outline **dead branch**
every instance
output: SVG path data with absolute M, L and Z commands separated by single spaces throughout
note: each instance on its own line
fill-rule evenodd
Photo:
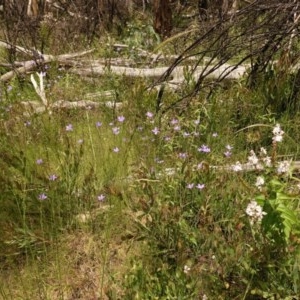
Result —
M 276 0 L 254 0 L 244 5 L 232 14 L 225 15 L 220 19 L 202 22 L 199 26 L 199 35 L 194 32 L 186 32 L 185 41 L 189 36 L 191 41 L 177 58 L 170 66 L 166 73 L 159 79 L 162 84 L 169 81 L 174 69 L 181 65 L 186 63 L 187 57 L 195 56 L 198 57 L 198 62 L 194 63 L 194 70 L 201 66 L 203 58 L 209 56 L 212 60 L 206 63 L 202 73 L 200 73 L 192 91 L 185 95 L 180 99 L 167 106 L 163 106 L 163 90 L 157 99 L 157 106 L 164 112 L 176 106 L 182 101 L 187 104 L 200 90 L 206 92 L 206 98 L 210 97 L 218 84 L 224 79 L 228 77 L 229 72 L 244 66 L 245 62 L 250 62 L 250 67 L 246 79 L 249 88 L 255 88 L 261 81 L 267 73 L 266 72 L 274 60 L 286 56 L 287 63 L 285 69 L 288 74 L 300 59 L 299 53 L 290 49 L 297 49 L 297 40 L 295 37 L 299 32 L 299 21 L 300 7 L 297 0 L 289 0 L 281 2 Z M 234 67 L 223 72 L 219 72 L 220 77 L 216 77 L 213 83 L 206 80 L 209 76 L 216 75 L 217 70 L 222 70 L 224 64 L 232 64 L 235 60 Z
M 8 42 L 0 41 L 0 47 L 8 49 L 14 49 L 18 52 L 35 58 L 28 61 L 18 63 L 19 67 L 8 72 L 4 74 L 0 77 L 0 82 L 6 82 L 12 79 L 16 75 L 22 75 L 36 70 L 37 66 L 46 64 L 55 61 L 64 64 L 70 63 L 69 60 L 76 58 L 81 57 L 94 51 L 93 49 L 85 51 L 74 53 L 64 54 L 56 56 L 53 55 L 43 54 L 35 50 L 31 50 L 24 48 L 20 46 L 12 45 Z
M 142 58 L 149 59 L 151 64 L 153 64 L 159 61 L 163 61 L 164 62 L 168 61 L 172 61 L 178 58 L 178 55 L 166 54 L 162 52 L 154 53 L 152 53 L 143 49 L 139 48 L 135 48 L 135 47 L 131 49 L 129 45 L 116 43 L 112 45 L 115 51 L 119 52 L 122 50 L 127 50 L 136 51 L 138 56 Z M 185 60 L 191 62 L 195 62 L 199 59 L 195 56 L 189 56 L 191 57 L 186 57 Z M 205 62 L 210 60 L 209 56 L 202 59 Z
M 43 64 L 48 63 L 51 61 L 47 61 L 39 59 L 40 60 L 36 60 L 26 61 L 23 66 L 18 68 L 14 70 L 12 70 L 6 73 L 0 77 L 0 81 L 2 82 L 6 82 L 10 80 L 16 75 L 21 75 L 35 70 L 38 64 Z
M 70 101 L 60 100 L 53 103 L 50 103 L 47 99 L 44 86 L 44 82 L 43 78 L 44 74 L 42 73 L 37 73 L 38 83 L 32 73 L 31 77 L 31 81 L 35 91 L 41 100 L 42 101 L 24 101 L 20 103 L 23 108 L 23 115 L 29 116 L 32 114 L 38 114 L 43 113 L 47 111 L 51 114 L 53 110 L 68 109 L 77 109 L 81 108 L 90 109 L 96 108 L 100 106 L 104 106 L 116 109 L 120 107 L 124 103 L 116 103 L 116 95 L 114 91 L 107 91 L 95 93 L 90 93 L 86 95 L 87 99 L 79 101 Z M 92 101 L 89 99 L 98 99 L 101 98 L 112 99 L 115 101 L 111 101 L 99 102 Z
M 196 81 L 199 75 L 203 74 L 207 75 L 207 78 L 217 78 L 222 75 L 228 79 L 240 79 L 244 74 L 249 66 L 247 65 L 237 67 L 233 65 L 227 64 L 223 64 L 217 67 L 219 68 L 204 66 L 199 66 L 195 69 L 190 66 L 178 66 L 173 69 L 169 76 L 172 80 L 169 82 L 172 84 L 180 84 L 184 83 L 185 79 L 184 73 L 190 72 Z M 169 67 L 145 68 L 136 68 L 117 66 L 107 66 L 93 63 L 91 66 L 82 68 L 74 68 L 69 71 L 79 75 L 88 76 L 101 76 L 106 74 L 111 73 L 122 76 L 122 75 L 132 77 L 159 78 L 164 75 L 168 68 Z
M 59 100 L 49 104 L 47 106 L 39 101 L 24 101 L 20 102 L 20 106 L 22 107 L 23 115 L 28 116 L 28 117 L 34 114 L 41 114 L 47 111 L 51 113 L 58 110 L 79 109 L 88 109 L 86 110 L 95 109 L 100 107 L 104 107 L 112 109 L 119 109 L 124 106 L 124 102 L 116 102 L 114 97 L 115 97 L 114 91 L 105 91 L 100 93 L 96 93 L 95 98 L 98 98 L 100 94 L 102 98 L 101 101 L 96 101 L 88 100 L 93 97 L 90 93 L 84 96 L 84 100 L 74 101 Z
M 265 170 L 265 169 L 262 165 L 258 170 L 253 164 L 247 163 L 243 163 L 245 164 L 240 164 L 241 169 L 240 171 L 236 171 L 235 169 L 235 165 L 216 165 L 204 167 L 202 168 L 204 169 L 208 168 L 208 169 L 216 171 L 227 172 L 241 173 L 248 172 L 256 172 L 260 171 L 261 172 Z M 175 168 L 167 168 L 159 174 L 158 173 L 159 177 L 166 176 L 172 176 L 180 171 L 179 169 Z M 300 169 L 300 161 L 289 161 L 285 160 L 280 162 L 286 163 L 290 165 L 290 169 L 294 172 L 298 172 Z M 194 171 L 195 170 L 199 170 L 197 166 L 193 166 Z

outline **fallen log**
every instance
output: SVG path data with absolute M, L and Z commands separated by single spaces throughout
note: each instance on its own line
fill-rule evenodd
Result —
M 266 169 L 263 165 L 259 168 L 258 168 L 254 166 L 250 163 L 246 163 L 242 164 L 238 162 L 240 168 L 238 171 L 236 168 L 237 162 L 236 164 L 228 165 L 224 165 L 212 166 L 208 164 L 199 164 L 202 166 L 193 166 L 193 170 L 196 171 L 203 170 L 207 171 L 210 170 L 226 172 L 242 173 L 245 172 L 261 172 L 265 170 Z M 160 178 L 164 176 L 174 176 L 176 173 L 181 171 L 181 169 L 177 168 L 167 168 L 160 172 L 158 174 L 158 178 Z M 300 161 L 292 161 L 282 160 L 284 161 L 279 161 L 276 163 L 285 163 L 289 164 L 291 170 L 295 171 L 299 171 L 300 169 Z
M 61 64 L 64 64 L 72 66 L 70 72 L 83 76 L 101 76 L 110 73 L 122 76 L 154 78 L 161 78 L 167 71 L 169 67 L 143 68 L 136 68 L 128 67 L 132 61 L 129 61 L 117 59 L 109 59 L 103 64 L 103 60 L 87 61 L 79 61 L 74 59 L 85 55 L 92 52 L 94 49 L 75 53 L 58 55 L 58 56 L 43 54 L 35 50 L 31 50 L 18 46 L 12 45 L 6 42 L 0 41 L 0 46 L 9 49 L 15 49 L 17 52 L 36 57 L 36 59 L 23 62 L 18 62 L 18 68 L 10 71 L 4 74 L 0 77 L 0 81 L 5 82 L 9 81 L 16 75 L 21 75 L 35 71 L 38 65 L 45 64 L 55 61 Z M 204 58 L 204 65 L 194 68 L 191 66 L 178 66 L 172 71 L 171 76 L 170 87 L 179 85 L 185 82 L 185 77 L 184 75 L 189 69 L 193 77 L 196 81 L 199 76 L 207 76 L 207 78 L 217 78 L 221 75 L 226 73 L 226 79 L 240 79 L 244 74 L 248 66 L 241 66 L 237 67 L 233 65 L 225 64 L 218 67 L 205 65 L 206 61 Z M 144 55 L 151 55 L 151 54 L 139 48 L 139 51 Z M 115 66 L 111 64 L 119 64 L 121 63 L 128 66 Z M 121 45 L 117 44 L 113 47 L 126 47 L 126 45 Z M 154 55 L 151 59 L 157 59 L 158 55 Z
M 172 80 L 170 82 L 176 84 L 182 83 L 186 80 L 184 75 L 190 70 L 192 75 L 194 79 L 198 79 L 199 76 L 206 76 L 206 78 L 217 78 L 223 76 L 227 79 L 240 79 L 244 75 L 246 71 L 249 66 L 248 65 L 235 67 L 237 66 L 228 64 L 223 64 L 217 68 L 213 66 L 199 66 L 195 69 L 190 66 L 181 66 L 175 67 L 170 76 Z M 76 67 L 71 69 L 70 68 L 70 72 L 80 75 L 87 76 L 101 76 L 106 74 L 111 73 L 122 76 L 137 77 L 159 78 L 165 74 L 169 68 L 168 67 L 146 68 L 137 68 L 118 66 L 107 66 L 94 63 L 87 67 L 79 68 Z
M 185 66 L 179 66 L 175 67 L 169 77 L 171 80 L 160 82 L 156 87 L 158 88 L 162 85 L 170 89 L 175 91 L 183 85 L 186 81 L 186 74 L 190 71 L 190 79 L 192 78 L 195 82 L 202 76 L 208 79 L 215 79 L 238 80 L 242 78 L 245 74 L 247 72 L 248 66 L 233 66 L 229 64 L 225 64 L 216 68 L 215 66 L 199 66 L 195 69 Z M 69 71 L 80 76 L 89 76 L 93 77 L 102 76 L 110 73 L 121 76 L 137 77 L 152 78 L 157 80 L 163 77 L 164 74 L 168 71 L 169 67 L 145 68 L 136 68 L 116 66 L 112 66 L 108 67 L 104 65 L 94 64 L 92 66 L 83 68 L 71 68 Z
M 85 51 L 74 53 L 64 54 L 56 56 L 53 55 L 43 54 L 38 51 L 34 50 L 30 50 L 19 46 L 12 45 L 6 42 L 0 41 L 0 47 L 3 47 L 7 49 L 15 49 L 17 52 L 28 55 L 35 58 L 24 62 L 18 62 L 18 68 L 10 71 L 4 74 L 0 78 L 0 82 L 6 82 L 12 79 L 16 75 L 21 75 L 35 71 L 39 65 L 44 65 L 51 62 L 56 61 L 63 64 L 67 64 L 70 63 L 69 60 L 83 56 L 90 53 L 94 51 L 93 49 Z M 15 68 L 15 65 L 11 66 Z
M 193 66 L 185 66 L 179 65 L 175 67 L 170 71 L 170 67 L 159 67 L 145 68 L 132 67 L 132 60 L 115 58 L 92 60 L 77 59 L 93 51 L 93 49 L 76 53 L 57 55 L 58 56 L 43 54 L 34 50 L 29 50 L 19 46 L 14 46 L 0 40 L 0 47 L 4 47 L 9 49 L 13 48 L 18 52 L 36 57 L 36 59 L 20 62 L 11 67 L 18 67 L 0 76 L 0 82 L 6 82 L 10 80 L 16 75 L 31 73 L 36 70 L 39 65 L 48 63 L 55 61 L 62 65 L 68 66 L 68 71 L 83 77 L 93 77 L 104 76 L 108 74 L 114 74 L 119 76 L 140 77 L 154 79 L 158 81 L 157 87 L 164 85 L 172 90 L 176 90 L 182 86 L 187 80 L 187 74 L 189 80 L 193 80 L 196 82 L 201 78 L 220 81 L 224 80 L 240 80 L 247 72 L 252 67 L 248 64 L 232 64 L 219 62 L 208 57 L 202 57 L 203 65 Z M 158 59 L 156 54 L 152 57 L 150 53 L 141 49 L 137 49 L 144 55 L 148 55 L 153 59 Z M 128 48 L 128 46 L 120 44 L 116 44 L 112 47 L 119 48 Z M 299 65 L 291 67 L 291 73 L 299 69 Z M 276 61 L 271 63 L 276 65 Z
M 88 110 L 103 107 L 114 109 L 120 109 L 124 104 L 123 102 L 109 101 L 104 101 L 98 102 L 89 100 L 71 101 L 59 100 L 52 103 L 47 106 L 43 105 L 40 101 L 24 101 L 20 102 L 24 116 L 29 117 L 35 114 L 41 114 L 48 111 L 51 114 L 53 111 L 69 109 L 86 109 Z

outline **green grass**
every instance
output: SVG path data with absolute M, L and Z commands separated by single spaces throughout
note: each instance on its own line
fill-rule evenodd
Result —
M 185 111 L 173 109 L 162 115 L 149 115 L 155 112 L 157 92 L 146 90 L 149 81 L 145 79 L 134 80 L 108 74 L 91 82 L 57 69 L 57 64 L 51 64 L 46 77 L 48 100 L 81 100 L 88 93 L 113 89 L 123 105 L 119 110 L 102 107 L 95 109 L 61 110 L 39 114 L 25 115 L 18 103 L 25 100 L 38 100 L 28 79 L 11 81 L 11 90 L 5 86 L 1 103 L 0 138 L 0 228 L 0 299 L 207 299 L 298 299 L 299 284 L 299 180 L 297 173 L 287 175 L 277 174 L 275 166 L 262 171 L 234 172 L 213 167 L 246 162 L 251 149 L 258 153 L 263 146 L 274 160 L 290 159 L 299 160 L 299 111 L 278 113 L 278 105 L 266 103 L 266 80 L 260 89 L 250 90 L 242 82 L 219 88 L 208 102 L 202 93 L 194 99 Z M 256 199 L 267 213 L 261 223 L 251 225 L 246 209 L 250 201 Z M 285 132 L 284 143 L 272 144 L 272 130 L 278 122 Z M 144 36 L 132 28 L 126 39 L 131 39 L 134 47 Z M 163 101 L 166 106 L 174 102 L 179 96 L 168 91 Z M 258 175 L 263 175 L 266 183 L 261 191 L 254 185 Z M 112 49 L 98 49 L 96 53 L 106 55 Z M 280 101 L 280 90 L 276 90 L 276 99 Z M 48 197 L 42 200 L 41 195 Z

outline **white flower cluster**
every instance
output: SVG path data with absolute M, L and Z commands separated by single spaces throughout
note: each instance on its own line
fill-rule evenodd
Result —
M 265 181 L 263 177 L 262 176 L 258 176 L 256 179 L 256 181 L 255 186 L 260 190 L 262 190 L 262 186 L 264 185 Z
M 182 271 L 186 274 L 188 274 L 189 273 L 191 269 L 188 265 L 184 265 L 184 270 Z
M 243 170 L 242 164 L 238 161 L 233 165 L 231 167 L 234 172 L 239 172 Z
M 256 166 L 260 165 L 259 164 L 259 160 L 254 151 L 252 150 L 251 149 L 250 154 L 248 158 L 248 161 L 251 165 Z
M 277 173 L 280 174 L 284 174 L 288 173 L 291 167 L 291 163 L 288 161 L 282 161 L 278 163 L 277 168 Z
M 253 200 L 248 205 L 246 209 L 246 213 L 249 217 L 250 218 L 250 222 L 253 226 L 253 224 L 261 221 L 264 215 L 266 215 L 266 212 L 263 211 L 261 206 L 257 204 L 257 202 Z
M 260 150 L 260 158 L 263 163 L 266 167 L 271 167 L 272 165 L 271 157 L 267 155 L 267 152 L 265 148 L 261 147 Z
M 248 161 L 246 165 L 242 165 L 239 161 L 232 165 L 231 168 L 234 172 L 239 172 L 243 170 L 244 168 L 249 169 L 262 170 L 267 167 L 268 168 L 273 166 L 271 157 L 267 155 L 267 152 L 265 148 L 261 147 L 260 151 L 258 156 L 252 149 L 248 157 Z M 282 142 L 284 133 L 285 132 L 281 129 L 280 124 L 276 124 L 272 131 L 273 135 L 272 139 L 274 144 L 275 143 Z M 288 172 L 290 168 L 291 164 L 287 161 L 282 161 L 284 162 L 280 162 L 276 165 L 278 174 L 284 174 Z M 261 178 L 257 180 L 261 180 L 256 183 L 256 186 L 260 189 L 263 184 Z
M 281 129 L 280 124 L 276 124 L 273 130 L 273 139 L 272 137 L 273 142 L 282 142 L 284 133 L 285 132 Z
M 270 167 L 272 166 L 271 157 L 267 155 L 267 152 L 265 148 L 261 147 L 259 154 L 259 156 L 257 156 L 253 150 L 250 151 L 250 155 L 248 157 L 248 165 L 255 168 L 255 169 L 260 170 L 264 169 L 264 167 Z
M 259 154 L 259 156 L 257 156 L 255 152 L 252 150 L 251 149 L 250 154 L 248 157 L 248 162 L 246 167 L 255 168 L 253 169 L 259 170 L 263 170 L 265 166 L 266 167 L 270 167 L 272 166 L 271 157 L 267 155 L 267 152 L 265 148 L 261 147 Z M 236 172 L 239 172 L 243 170 L 243 166 L 239 161 L 233 165 L 232 164 L 231 169 Z

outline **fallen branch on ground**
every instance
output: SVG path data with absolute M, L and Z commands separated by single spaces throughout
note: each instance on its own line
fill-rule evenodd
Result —
M 20 103 L 24 110 L 23 116 L 29 116 L 33 114 L 40 114 L 45 112 L 48 111 L 51 113 L 56 110 L 73 109 L 94 109 L 99 107 L 103 107 L 119 109 L 123 106 L 123 103 L 119 102 L 112 101 L 108 101 L 98 102 L 87 100 L 74 101 L 58 100 L 53 103 L 48 105 L 47 107 L 43 105 L 38 101 L 23 101 Z
M 167 67 L 145 68 L 137 68 L 127 67 L 133 62 L 121 59 L 108 59 L 107 61 L 99 60 L 90 61 L 86 60 L 79 61 L 74 59 L 85 55 L 92 52 L 94 50 L 90 50 L 69 54 L 64 54 L 56 56 L 46 54 L 42 54 L 38 51 L 26 49 L 19 46 L 13 46 L 6 42 L 0 41 L 0 47 L 4 47 L 8 49 L 14 49 L 18 52 L 28 55 L 33 55 L 37 57 L 36 59 L 23 62 L 17 62 L 19 63 L 10 67 L 17 66 L 19 67 L 6 73 L 0 77 L 0 81 L 5 82 L 9 81 L 16 75 L 20 75 L 35 71 L 38 65 L 45 64 L 55 61 L 61 64 L 71 66 L 70 72 L 83 76 L 101 76 L 110 73 L 122 76 L 153 78 L 161 78 L 169 68 Z M 171 89 L 176 89 L 177 87 L 185 82 L 185 74 L 189 69 L 194 79 L 197 80 L 199 75 L 200 76 L 208 74 L 207 78 L 217 78 L 223 73 L 227 79 L 240 79 L 245 73 L 248 66 L 241 66 L 237 67 L 228 64 L 224 64 L 214 70 L 215 66 L 206 66 L 205 64 L 206 60 L 204 60 L 204 65 L 194 69 L 188 66 L 178 66 L 172 71 L 171 80 L 167 83 Z M 140 49 L 143 55 L 153 55 L 150 53 Z M 114 47 L 126 47 L 126 45 L 117 45 Z M 119 66 L 119 64 L 127 65 L 125 66 Z M 118 66 L 112 65 L 114 64 L 118 64 Z M 169 56 L 173 59 L 175 57 Z
M 236 164 L 219 166 L 212 166 L 207 164 L 203 164 L 203 165 L 200 169 L 196 166 L 193 167 L 194 170 L 207 170 L 205 171 L 211 170 L 229 172 L 241 173 L 240 172 L 262 171 L 266 169 L 262 165 L 259 169 L 254 166 L 250 163 L 246 163 L 242 164 L 239 164 L 242 170 L 238 171 L 235 170 Z M 166 169 L 158 174 L 158 177 L 167 176 L 172 176 L 176 174 L 178 172 L 180 172 L 180 169 L 174 168 L 166 168 Z M 300 169 L 300 161 L 289 161 L 285 160 L 279 162 L 284 163 L 290 164 L 290 166 L 291 170 L 295 171 L 299 171 Z
M 43 54 L 35 50 L 31 50 L 18 46 L 12 45 L 6 42 L 0 41 L 0 47 L 3 47 L 7 49 L 15 49 L 17 52 L 36 57 L 36 59 L 26 61 L 22 63 L 20 62 L 18 63 L 19 67 L 8 72 L 4 74 L 0 77 L 0 82 L 6 82 L 12 79 L 16 75 L 20 75 L 25 74 L 29 72 L 35 71 L 38 65 L 43 65 L 55 61 L 64 64 L 68 64 L 68 61 L 85 55 L 90 53 L 94 51 L 93 49 L 76 53 L 64 54 L 56 56 L 53 55 Z
M 11 68 L 18 67 L 4 74 L 0 78 L 0 82 L 6 82 L 10 80 L 16 75 L 21 75 L 35 71 L 39 65 L 46 64 L 55 61 L 62 65 L 70 67 L 68 71 L 83 77 L 96 77 L 108 74 L 114 74 L 119 76 L 140 77 L 156 79 L 160 79 L 158 86 L 164 85 L 172 90 L 176 90 L 182 86 L 187 80 L 186 76 L 198 83 L 199 78 L 216 79 L 218 82 L 222 80 L 238 80 L 242 78 L 251 67 L 249 64 L 236 64 L 224 63 L 202 56 L 203 65 L 196 66 L 198 67 L 177 65 L 171 69 L 168 67 L 140 68 L 128 67 L 134 63 L 130 60 L 117 58 L 92 60 L 77 59 L 93 51 L 89 50 L 76 53 L 58 55 L 58 56 L 42 54 L 34 50 L 29 50 L 19 46 L 13 46 L 8 43 L 0 41 L 0 47 L 4 47 L 9 49 L 13 48 L 18 52 L 29 55 L 36 55 L 36 59 L 23 62 L 17 62 L 16 65 L 11 65 Z M 146 51 L 139 49 L 144 55 L 153 55 Z M 292 67 L 291 72 L 299 69 L 299 65 Z M 128 47 L 125 45 L 121 45 L 117 44 L 113 47 Z

